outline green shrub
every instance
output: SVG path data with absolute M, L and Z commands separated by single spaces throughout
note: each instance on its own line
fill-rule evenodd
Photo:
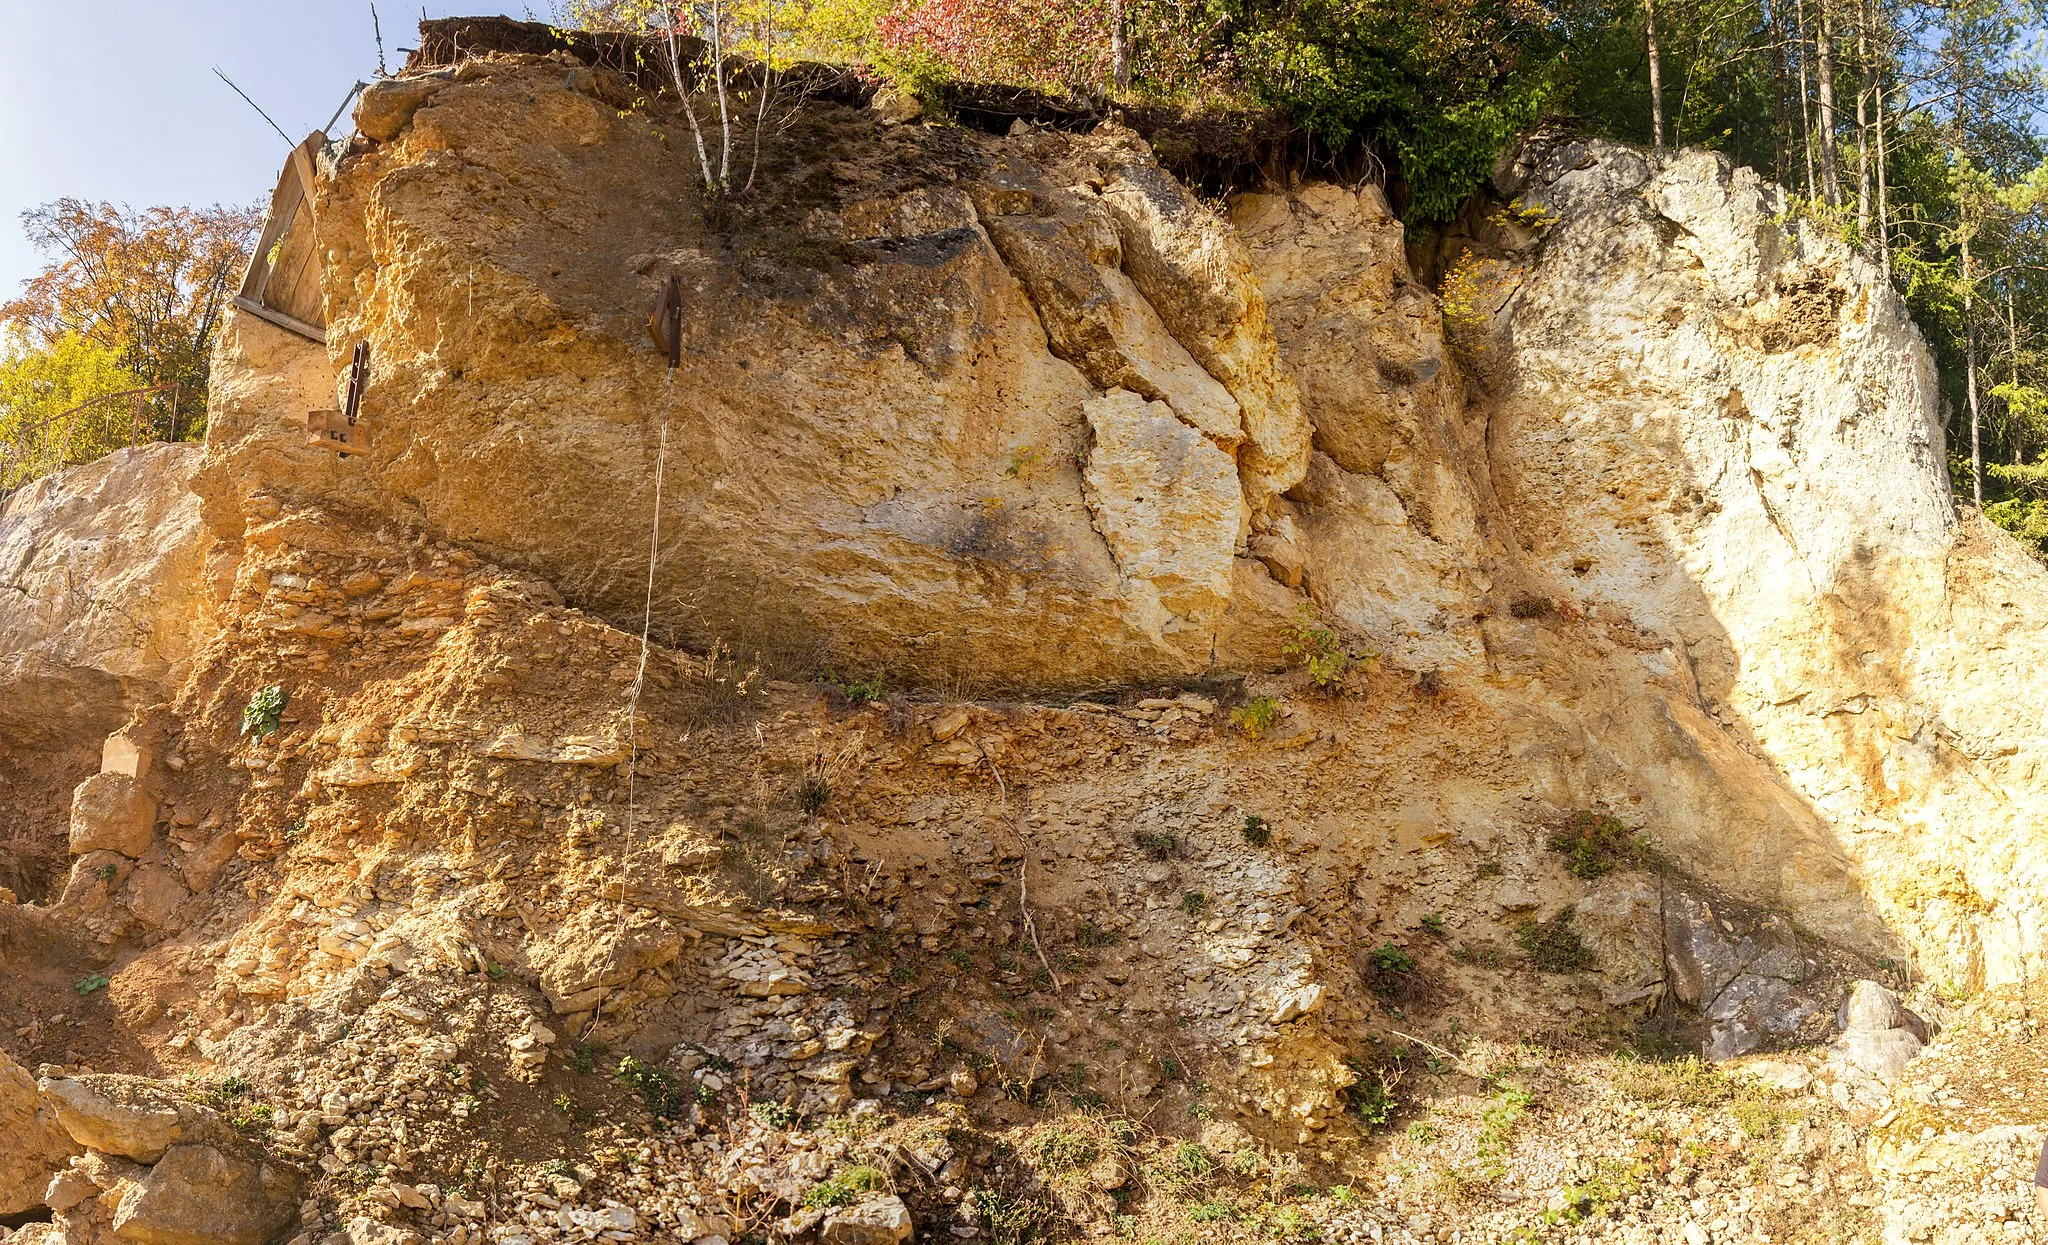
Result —
M 833 1208 L 852 1204 L 864 1193 L 886 1187 L 886 1178 L 882 1172 L 872 1166 L 856 1166 L 847 1169 L 832 1178 L 817 1185 L 805 1193 L 801 1203 L 808 1208 Z
M 2012 535 L 2038 558 L 2048 557 L 2048 500 L 2012 498 L 2004 501 L 1989 503 L 1983 509 L 1984 516 L 1994 524 Z
M 756 1119 L 768 1127 L 776 1129 L 788 1129 L 797 1122 L 799 1114 L 796 1108 L 788 1104 L 771 1099 L 763 1098 L 755 1101 L 751 1106 L 751 1112 Z
M 281 724 L 282 715 L 289 704 L 290 696 L 280 685 L 271 685 L 257 691 L 244 708 L 241 724 L 241 734 L 246 737 L 253 734 L 259 741 L 276 732 Z
M 1179 853 L 1179 845 L 1177 839 L 1171 833 L 1134 832 L 1134 843 L 1146 857 L 1155 861 L 1163 861 Z
M 1646 863 L 1649 854 L 1635 832 L 1613 816 L 1582 809 L 1548 840 L 1550 849 L 1566 857 L 1565 868 L 1575 877 L 1585 880 L 1598 878 L 1619 867 Z
M 1182 894 L 1179 905 L 1183 913 L 1192 916 L 1199 914 L 1206 907 L 1207 899 L 1205 892 L 1190 890 Z
M 1245 842 L 1251 846 L 1264 848 L 1270 844 L 1272 836 L 1270 825 L 1265 818 L 1255 814 L 1246 814 L 1241 833 Z
M 1386 1069 L 1366 1068 L 1354 1061 L 1351 1065 L 1359 1079 L 1343 1091 L 1344 1104 L 1366 1127 L 1379 1128 L 1388 1124 L 1399 1109 L 1399 1101 L 1394 1091 L 1399 1078 L 1397 1073 L 1389 1073 Z
M 1370 952 L 1368 958 L 1372 966 L 1377 972 L 1384 973 L 1407 974 L 1412 972 L 1415 966 L 1413 958 L 1393 943 L 1386 943 Z
M 646 1109 L 657 1118 L 670 1118 L 679 1113 L 682 1104 L 673 1076 L 665 1071 L 647 1065 L 631 1056 L 626 1056 L 620 1061 L 614 1077 L 639 1094 Z
M 1305 604 L 1298 609 L 1288 640 L 1281 651 L 1305 667 L 1311 680 L 1320 690 L 1333 695 L 1342 691 L 1348 676 L 1355 668 L 1373 660 L 1375 655 L 1368 652 L 1353 653 L 1346 650 L 1336 633 L 1321 624 L 1313 607 Z
M 1517 942 L 1538 970 L 1549 973 L 1572 973 L 1590 968 L 1594 962 L 1592 954 L 1572 925 L 1574 910 L 1568 906 L 1549 922 L 1541 922 L 1531 917 L 1517 924 L 1515 935 Z
M 1282 715 L 1280 702 L 1272 697 L 1262 695 L 1249 700 L 1242 707 L 1231 710 L 1228 721 L 1246 738 L 1255 739 L 1261 738 L 1278 724 Z

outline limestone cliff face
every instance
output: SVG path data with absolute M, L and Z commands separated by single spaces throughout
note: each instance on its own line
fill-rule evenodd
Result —
M 1496 327 L 1515 374 L 1490 423 L 1492 473 L 1523 559 L 1587 616 L 1627 620 L 1663 645 L 1642 657 L 1646 670 L 1695 683 L 1698 705 L 1797 801 L 1799 823 L 1819 827 L 1860 874 L 1881 919 L 1920 949 L 1930 972 L 1964 983 L 2007 982 L 2038 973 L 2044 945 L 2043 878 L 2048 852 L 2031 813 L 2041 799 L 2042 708 L 2036 694 L 2048 576 L 1990 525 L 1954 514 L 1945 480 L 1933 363 L 1918 333 L 1871 265 L 1811 230 L 1785 231 L 1778 191 L 1707 153 L 1652 156 L 1603 145 L 1536 142 L 1502 173 L 1503 189 L 1539 200 L 1563 219 L 1510 263 L 1506 304 Z M 1701 855 L 1763 851 L 1749 828 L 1709 822 L 1671 828 Z
M 700 202 L 664 116 L 614 111 L 589 78 L 533 58 L 499 57 L 422 85 L 324 166 L 318 193 L 331 352 L 242 317 L 225 331 L 201 495 L 227 549 L 286 504 L 376 517 L 547 578 L 572 602 L 626 620 L 642 607 L 657 468 L 664 485 L 654 618 L 662 637 L 763 647 L 800 666 L 876 670 L 913 685 L 1047 692 L 1277 671 L 1287 622 L 1306 603 L 1393 670 L 1458 690 L 1477 713 L 1352 726 L 1347 749 L 1441 748 L 1435 785 L 1399 806 L 1351 806 L 1341 836 L 1361 845 L 1420 815 L 1481 842 L 1489 825 L 1605 806 L 1646 827 L 1693 870 L 1873 952 L 1914 946 L 1934 972 L 1996 982 L 2033 972 L 2044 945 L 2029 808 L 2040 719 L 2027 697 L 2044 576 L 1996 532 L 1953 517 L 1942 472 L 1931 362 L 1898 301 L 1843 248 L 1781 223 L 1774 191 L 1715 157 L 1539 139 L 1501 169 L 1499 186 L 1550 215 L 1494 226 L 1482 240 L 1491 323 L 1453 344 L 1377 190 L 1322 186 L 1236 199 L 1224 221 L 1171 180 L 1129 133 L 984 135 L 817 103 L 764 158 L 775 191 L 741 221 Z M 343 461 L 306 446 L 292 419 L 333 401 L 340 361 L 358 339 L 373 344 L 369 453 Z M 640 324 L 669 273 L 685 282 L 685 364 L 671 378 Z
M 304 447 L 285 421 L 333 397 L 243 384 L 235 376 L 277 372 L 290 341 L 245 317 L 226 337 L 204 492 L 216 523 L 234 529 L 249 490 L 265 487 L 398 519 L 546 575 L 578 602 L 624 617 L 640 612 L 663 429 L 667 444 L 656 620 L 667 636 L 768 645 L 811 660 L 964 686 L 1042 688 L 1199 676 L 1275 647 L 1258 634 L 1299 601 L 1248 555 L 1247 540 L 1307 468 L 1308 428 L 1239 237 L 1155 165 L 1141 142 L 1112 133 L 1000 140 L 933 126 L 889 127 L 861 110 L 817 104 L 766 154 L 763 181 L 776 187 L 756 217 L 712 227 L 668 115 L 620 114 L 551 65 L 473 61 L 428 97 L 392 142 L 359 140 L 324 173 L 317 198 L 333 350 L 373 343 L 369 454 L 344 465 Z M 671 273 L 685 281 L 684 365 L 670 378 L 641 325 Z

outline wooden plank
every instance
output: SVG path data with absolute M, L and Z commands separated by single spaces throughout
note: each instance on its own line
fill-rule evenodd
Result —
M 303 206 L 310 223 L 313 219 L 311 205 L 315 174 L 313 154 L 325 141 L 325 135 L 317 131 L 294 149 L 279 177 L 262 232 L 251 256 L 240 291 L 242 295 L 262 301 L 274 267 L 271 261 L 272 250 L 294 229 Z
M 327 341 L 325 329 L 268 307 L 246 295 L 236 295 L 232 301 L 236 307 L 257 317 L 320 344 L 325 345 Z
M 284 235 L 260 300 L 265 306 L 312 324 L 324 325 L 324 306 L 320 283 L 319 246 L 310 206 L 302 203 L 291 227 Z

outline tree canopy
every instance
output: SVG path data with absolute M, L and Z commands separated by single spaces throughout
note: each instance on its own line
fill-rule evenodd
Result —
M 96 456 L 136 435 L 176 440 L 193 437 L 203 430 L 210 356 L 215 332 L 260 224 L 260 214 L 248 209 L 154 207 L 138 212 L 111 204 L 62 199 L 23 214 L 27 236 L 50 261 L 13 299 L 0 304 L 0 490 L 12 488 L 44 470 Z M 133 388 L 153 391 L 116 411 L 85 403 Z

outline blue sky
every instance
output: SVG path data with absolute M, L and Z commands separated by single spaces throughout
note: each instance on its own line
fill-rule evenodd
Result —
M 265 203 L 290 146 L 211 72 L 216 65 L 246 91 L 296 140 L 327 121 L 357 78 L 374 75 L 377 61 L 367 0 L 0 0 L 0 27 L 13 51 L 0 75 L 0 298 L 12 296 L 42 265 L 22 235 L 20 214 L 64 195 L 143 206 Z M 415 45 L 420 0 L 378 0 L 388 64 L 394 71 L 404 58 L 394 49 Z M 505 12 L 505 0 L 425 4 L 431 16 Z

